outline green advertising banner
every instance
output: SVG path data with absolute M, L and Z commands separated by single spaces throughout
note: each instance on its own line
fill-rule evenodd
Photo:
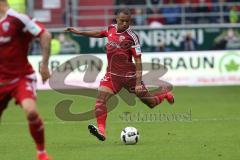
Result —
M 174 28 L 166 29 L 168 28 L 154 29 L 136 29 L 136 33 L 138 34 L 142 48 L 142 52 L 157 52 L 162 51 L 160 47 L 164 47 L 164 51 L 183 51 L 183 42 L 187 35 L 191 35 L 196 43 L 196 50 L 213 50 L 236 49 L 240 49 L 240 32 L 239 28 L 220 28 L 211 27 L 207 28 L 190 28 L 186 29 L 180 28 Z M 103 38 L 90 38 L 76 35 L 68 33 L 53 32 L 55 39 L 59 39 L 62 45 L 61 54 L 94 53 L 104 53 L 105 45 L 107 42 L 107 40 Z

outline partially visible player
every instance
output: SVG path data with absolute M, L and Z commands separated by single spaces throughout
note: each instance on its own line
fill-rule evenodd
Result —
M 159 104 L 165 99 L 170 103 L 174 103 L 174 98 L 171 92 L 167 92 L 153 95 L 149 93 L 149 92 L 142 81 L 142 69 L 141 50 L 138 37 L 135 33 L 130 27 L 131 20 L 131 16 L 130 11 L 126 9 L 123 9 L 118 11 L 116 19 L 117 23 L 109 26 L 107 30 L 97 31 L 79 31 L 71 27 L 66 29 L 65 31 L 74 33 L 80 35 L 99 38 L 108 37 L 108 42 L 106 46 L 106 49 L 108 61 L 107 72 L 102 80 L 101 80 L 97 99 L 95 108 L 98 126 L 98 128 L 93 125 L 88 126 L 89 131 L 100 140 L 103 141 L 106 139 L 106 131 L 105 133 L 106 126 L 107 110 L 106 103 L 111 96 L 119 92 L 122 88 L 126 88 L 130 92 L 135 93 L 140 99 L 144 103 L 149 107 L 153 108 Z M 132 61 L 132 57 L 135 59 L 135 65 Z
M 32 137 L 36 145 L 37 151 L 37 160 L 48 160 L 50 159 L 45 149 L 44 128 L 43 121 L 39 115 L 36 109 L 36 76 L 32 67 L 28 61 L 27 57 L 29 46 L 32 41 L 35 37 L 39 37 L 41 46 L 42 57 L 42 61 L 40 67 L 40 72 L 42 77 L 42 81 L 45 82 L 50 76 L 48 68 L 48 63 L 50 48 L 50 44 L 51 36 L 49 32 L 40 24 L 26 15 L 17 12 L 9 7 L 6 0 L 0 0 L 0 119 L 4 109 L 6 109 L 9 102 L 13 97 L 25 112 L 29 125 L 29 129 Z

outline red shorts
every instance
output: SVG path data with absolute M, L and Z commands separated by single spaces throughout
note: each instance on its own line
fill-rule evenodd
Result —
M 110 88 L 115 94 L 117 93 L 123 88 L 127 89 L 130 93 L 135 93 L 136 80 L 136 76 L 131 76 L 127 77 L 119 76 L 108 73 L 107 72 L 102 80 L 101 79 L 100 86 L 104 86 Z M 142 87 L 146 89 L 146 88 L 143 82 L 142 83 Z
M 21 103 L 24 99 L 29 98 L 36 100 L 36 79 L 32 77 L 34 76 L 35 77 L 34 73 L 33 75 L 20 78 L 8 83 L 9 84 L 1 84 L 0 82 L 0 111 L 7 107 L 8 102 L 13 98 L 15 98 L 17 104 L 21 104 Z

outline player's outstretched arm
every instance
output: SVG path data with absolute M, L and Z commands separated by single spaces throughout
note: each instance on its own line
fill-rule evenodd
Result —
M 69 27 L 64 30 L 66 32 L 70 32 L 75 34 L 89 37 L 101 38 L 105 37 L 101 34 L 101 31 L 80 31 L 72 27 Z
M 40 36 L 40 41 L 42 56 L 42 61 L 40 65 L 40 75 L 41 73 L 43 83 L 45 83 L 46 80 L 50 77 L 50 73 L 48 67 L 48 63 L 50 54 L 51 34 L 47 31 L 45 30 Z

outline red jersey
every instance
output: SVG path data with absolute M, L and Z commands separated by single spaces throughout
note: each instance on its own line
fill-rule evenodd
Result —
M 141 49 L 138 36 L 137 35 L 130 27 L 123 32 L 117 32 L 117 25 L 110 25 L 107 30 L 104 30 L 100 32 L 103 37 L 107 37 L 108 41 L 106 48 L 107 57 L 108 61 L 107 72 L 115 75 L 124 76 L 130 76 L 134 75 L 136 70 L 135 65 L 132 60 L 132 57 L 137 57 L 141 56 Z
M 17 12 L 12 9 L 8 9 L 5 16 L 0 20 L 0 83 L 8 82 L 20 77 L 30 74 L 34 72 L 31 65 L 28 61 L 27 56 L 30 44 L 34 37 L 38 37 L 44 30 L 43 28 L 32 19 L 25 15 Z

